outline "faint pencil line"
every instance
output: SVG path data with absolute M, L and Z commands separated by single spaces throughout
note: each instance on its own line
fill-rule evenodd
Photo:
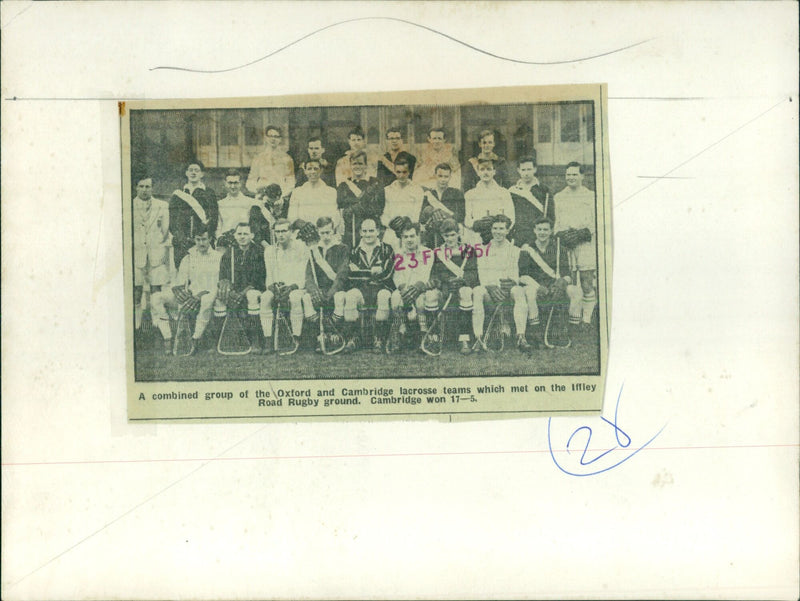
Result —
M 602 57 L 629 49 L 650 42 L 653 38 L 640 41 L 618 48 L 586 57 L 553 61 L 532 61 L 503 56 L 477 47 L 465 41 L 431 27 L 412 21 L 394 17 L 374 16 L 343 20 L 333 23 L 313 31 L 259 58 L 237 66 L 220 69 L 199 69 L 175 66 L 159 66 L 150 68 L 150 70 L 172 70 L 197 73 L 213 74 L 228 72 L 248 67 L 265 60 L 301 42 L 326 30 L 346 24 L 362 21 L 392 21 L 402 23 L 428 31 L 478 52 L 496 59 L 519 64 L 535 65 L 542 66 L 575 63 Z
M 3 467 L 72 465 L 107 464 L 148 463 L 191 462 L 238 461 L 275 460 L 332 459 L 412 457 L 443 456 L 488 455 L 526 454 L 549 453 L 548 449 L 534 449 L 530 450 L 465 451 L 419 452 L 391 453 L 315 455 L 286 455 L 239 457 L 222 457 L 147 459 L 113 460 L 72 461 L 58 462 L 32 462 L 2 463 Z M 694 450 L 798 447 L 799 443 L 781 443 L 779 444 L 717 445 L 698 446 L 694 445 L 662 447 L 648 447 L 649 450 Z
M 655 184 L 662 179 L 665 179 L 674 172 L 700 156 L 709 150 L 735 134 L 784 103 L 790 100 L 790 97 L 775 104 L 736 128 L 682 162 L 633 193 L 613 206 L 618 207 Z
M 57 560 L 95 536 L 107 528 L 124 518 L 163 493 L 184 481 L 203 468 L 231 450 L 262 431 L 268 425 L 265 425 L 235 443 L 217 455 L 216 457 L 205 459 L 202 464 L 181 477 L 162 488 L 84 537 L 23 576 L 11 584 L 9 588 L 15 587 L 34 574 Z

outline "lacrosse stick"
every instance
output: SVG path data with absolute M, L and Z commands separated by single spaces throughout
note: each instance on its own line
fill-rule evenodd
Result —
M 244 355 L 251 352 L 251 346 L 250 341 L 238 315 L 234 308 L 230 306 L 229 299 L 224 299 L 227 305 L 226 315 L 218 341 L 217 350 L 220 354 L 227 355 Z M 230 247 L 231 259 L 231 290 L 235 282 L 234 247 Z
M 318 338 L 323 355 L 335 355 L 344 349 L 346 342 L 344 338 L 340 333 L 328 316 L 325 315 L 322 305 L 319 309 L 319 334 Z M 317 273 L 312 253 L 312 263 L 311 268 L 313 277 L 318 289 L 319 287 Z
M 544 333 L 544 343 L 547 348 L 568 348 L 571 344 L 567 328 L 567 316 L 564 303 L 553 303 L 549 310 Z M 556 279 L 560 279 L 560 238 L 556 238 Z
M 420 347 L 423 352 L 430 356 L 438 356 L 442 353 L 445 328 L 445 322 L 446 312 L 454 294 L 452 292 L 446 300 L 442 308 L 437 314 L 434 320 L 422 340 Z

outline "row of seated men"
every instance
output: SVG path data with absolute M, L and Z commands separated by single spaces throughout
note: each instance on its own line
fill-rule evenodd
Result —
M 573 229 L 561 239 L 554 239 L 552 222 L 546 217 L 538 218 L 532 228 L 533 244 L 513 245 L 509 239 L 512 221 L 503 213 L 482 217 L 472 225 L 480 242 L 465 243 L 463 226 L 443 212 L 433 212 L 425 230 L 407 216 L 394 216 L 385 231 L 374 217 L 359 218 L 356 244 L 344 244 L 336 230 L 335 218 L 321 215 L 314 223 L 277 217 L 270 225 L 269 238 L 257 242 L 251 223 L 242 221 L 233 228 L 231 245 L 214 248 L 207 224 L 198 223 L 193 234 L 193 245 L 181 260 L 175 279 L 170 283 L 168 265 L 136 265 L 137 306 L 145 282 L 151 290 L 151 311 L 168 354 L 173 346 L 169 310 L 180 306 L 196 314 L 192 348 L 201 347 L 204 336 L 213 344 L 226 311 L 241 311 L 253 352 L 271 353 L 276 311 L 288 309 L 294 345 L 297 350 L 304 325 L 313 325 L 321 313 L 330 314 L 347 341 L 345 351 L 358 349 L 360 317 L 365 311 L 374 317 L 375 329 L 371 345 L 376 352 L 384 352 L 391 317 L 406 322 L 418 341 L 445 302 L 457 306 L 455 328 L 461 354 L 486 351 L 484 327 L 486 311 L 504 303 L 512 308 L 517 347 L 528 354 L 540 346 L 543 334 L 539 305 L 560 296 L 569 306 L 569 321 L 573 329 L 589 321 L 596 301 L 584 295 L 570 267 L 570 255 L 587 242 L 586 234 Z M 423 242 L 425 235 L 440 244 L 430 247 Z

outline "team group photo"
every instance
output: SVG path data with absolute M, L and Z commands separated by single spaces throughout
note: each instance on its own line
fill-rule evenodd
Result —
M 474 106 L 411 105 L 139 110 L 130 113 L 130 213 L 133 343 L 136 380 L 149 381 L 433 377 L 599 374 L 600 367 L 598 268 L 598 213 L 593 102 L 560 102 Z

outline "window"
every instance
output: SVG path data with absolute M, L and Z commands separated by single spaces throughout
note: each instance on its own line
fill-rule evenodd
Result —
M 580 114 L 580 104 L 562 104 L 560 107 L 560 142 L 575 143 L 580 142 L 580 125 L 581 121 Z

